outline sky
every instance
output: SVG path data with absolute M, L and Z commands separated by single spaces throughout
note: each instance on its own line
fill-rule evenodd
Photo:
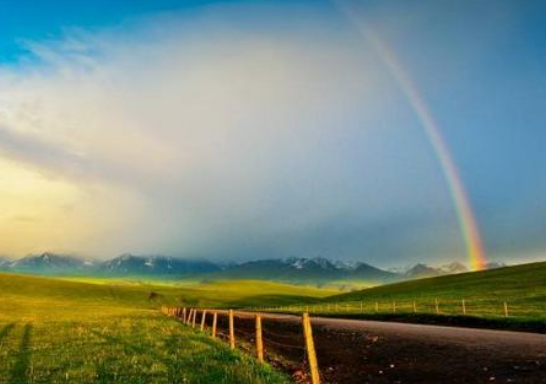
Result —
M 416 99 L 434 121 L 465 198 L 488 261 L 513 263 L 546 259 L 546 3 L 537 0 L 385 1 L 322 0 L 216 1 L 133 0 L 80 2 L 56 0 L 0 0 L 0 255 L 15 257 L 48 251 L 105 259 L 127 252 L 230 261 L 299 256 L 363 261 L 386 268 L 418 263 L 470 262 L 460 214 L 445 167 L 416 107 Z M 410 92 L 374 43 L 379 41 L 411 86 Z

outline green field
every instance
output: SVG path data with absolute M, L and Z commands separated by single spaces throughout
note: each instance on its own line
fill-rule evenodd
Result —
M 181 325 L 179 321 L 165 316 L 157 310 L 163 304 L 219 306 L 249 305 L 261 302 L 274 302 L 289 303 L 323 297 L 333 292 L 309 288 L 251 281 L 201 284 L 187 286 L 157 285 L 116 281 L 111 284 L 107 281 L 81 282 L 18 275 L 0 274 L 0 383 L 12 384 L 39 383 L 290 383 L 288 378 L 266 366 L 258 365 L 253 358 L 237 352 L 233 353 L 224 344 Z
M 181 325 L 179 321 L 161 314 L 158 309 L 163 305 L 228 308 L 255 308 L 299 312 L 306 308 L 319 315 L 378 318 L 388 320 L 405 318 L 418 322 L 427 322 L 431 319 L 493 319 L 504 327 L 508 327 L 515 322 L 541 324 L 546 324 L 546 263 L 535 263 L 487 271 L 438 277 L 388 285 L 342 294 L 338 291 L 257 281 L 184 282 L 114 279 L 72 278 L 55 279 L 0 273 L 0 383 L 12 384 L 41 383 L 289 383 L 290 379 L 267 366 L 260 365 L 251 357 L 238 352 L 233 353 L 222 343 Z M 506 301 L 508 309 L 508 319 L 503 309 Z M 464 298 L 466 315 L 461 312 Z M 472 323 L 479 326 L 488 324 Z
M 384 317 L 388 315 L 415 317 L 415 320 L 422 320 L 424 315 L 446 317 L 463 316 L 463 299 L 464 303 L 465 317 L 473 317 L 487 319 L 504 319 L 508 313 L 507 319 L 518 321 L 528 321 L 546 323 L 546 262 L 540 262 L 485 271 L 444 276 L 410 281 L 382 286 L 331 296 L 318 302 L 303 302 L 296 305 L 270 308 L 270 310 L 293 311 L 301 311 L 307 306 L 311 312 L 327 315 L 365 315 L 365 317 Z

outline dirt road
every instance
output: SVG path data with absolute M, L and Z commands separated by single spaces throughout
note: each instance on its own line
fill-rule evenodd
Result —
M 546 383 L 546 335 L 527 333 L 386 322 L 324 318 L 312 318 L 313 330 L 321 374 L 324 382 L 334 384 L 383 383 Z M 297 380 L 307 381 L 300 317 L 295 316 L 271 314 L 263 314 L 263 326 L 266 352 L 270 362 L 293 375 Z M 236 312 L 236 333 L 240 347 L 253 352 L 254 313 Z M 227 323 L 226 313 L 222 312 L 218 322 L 222 337 L 226 337 Z

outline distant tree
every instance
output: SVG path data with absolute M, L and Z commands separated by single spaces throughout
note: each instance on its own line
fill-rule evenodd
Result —
M 152 293 L 151 291 L 148 297 L 148 300 L 151 301 L 159 299 L 162 295 L 152 291 Z

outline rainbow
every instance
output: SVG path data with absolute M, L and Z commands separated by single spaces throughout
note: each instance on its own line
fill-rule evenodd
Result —
M 448 147 L 441 133 L 439 126 L 426 102 L 420 94 L 418 89 L 392 50 L 384 43 L 370 26 L 364 23 L 350 7 L 342 0 L 332 0 L 333 2 L 353 25 L 359 34 L 373 47 L 374 51 L 396 81 L 420 122 L 431 145 L 438 159 L 449 189 L 457 214 L 462 236 L 466 246 L 467 255 L 473 271 L 482 270 L 486 267 L 486 258 L 479 229 L 466 191 Z

